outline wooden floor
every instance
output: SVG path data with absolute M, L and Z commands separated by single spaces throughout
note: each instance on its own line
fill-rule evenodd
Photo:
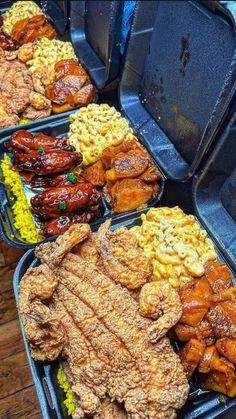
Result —
M 0 419 L 40 419 L 42 418 L 35 389 L 33 383 L 30 370 L 28 364 L 20 329 L 16 307 L 12 285 L 12 280 L 15 267 L 18 259 L 22 256 L 22 252 L 16 249 L 12 249 L 5 244 L 0 240 Z

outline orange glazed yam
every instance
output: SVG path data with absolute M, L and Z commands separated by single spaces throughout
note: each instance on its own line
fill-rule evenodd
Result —
M 183 312 L 182 316 L 180 320 L 181 323 L 185 323 L 191 326 L 197 326 L 201 321 L 207 312 L 209 305 L 207 301 L 203 298 L 196 296 L 187 296 L 182 300 L 183 308 Z
M 197 338 L 196 337 L 197 328 L 184 324 L 177 323 L 179 324 L 175 325 L 173 329 L 178 340 L 182 342 L 187 341 L 188 341 L 193 338 Z
M 85 169 L 84 174 L 85 181 L 90 183 L 94 186 L 103 186 L 105 183 L 105 171 L 102 163 L 101 160 L 98 160 L 98 161 L 87 168 Z
M 236 303 L 231 301 L 224 301 L 219 304 L 227 314 L 230 318 L 235 325 L 236 323 Z
M 236 326 L 234 323 L 225 311 L 221 306 L 219 303 L 218 305 L 213 308 L 211 308 L 207 314 L 207 319 L 211 325 L 212 328 L 216 337 L 217 338 L 221 338 L 225 337 L 236 338 Z
M 226 265 L 222 264 L 217 261 L 210 261 L 205 264 L 205 275 L 207 278 L 215 294 L 225 290 L 229 288 L 233 285 L 232 283 L 231 276 L 230 272 Z
M 203 382 L 205 387 L 212 390 L 220 392 L 230 397 L 236 397 L 236 378 L 235 369 L 232 363 L 231 363 L 224 358 L 213 357 L 211 364 L 211 370 L 204 378 L 203 374 Z
M 205 349 L 205 345 L 201 342 L 196 339 L 191 339 L 179 352 L 180 359 L 187 377 L 190 378 L 192 374 L 198 366 L 202 358 Z
M 215 345 L 211 345 L 211 346 L 205 348 L 203 356 L 198 367 L 198 371 L 201 373 L 208 373 L 211 369 L 211 365 L 213 362 L 214 358 L 219 358 Z
M 142 205 L 148 202 L 154 195 L 155 191 L 153 187 L 138 179 L 124 179 L 115 183 L 115 188 L 111 188 L 111 194 L 114 202 L 113 213 L 119 213 L 127 211 L 134 210 L 138 208 Z M 156 192 L 158 190 L 156 187 Z
M 73 98 L 75 105 L 85 105 L 91 102 L 94 98 L 95 90 L 93 85 L 92 84 L 88 84 L 84 86 L 78 91 L 73 95 Z
M 218 303 L 225 301 L 232 301 L 236 302 L 236 287 L 231 287 L 229 288 L 216 294 L 211 294 L 213 295 L 209 296 L 209 301 L 212 306 L 213 306 Z
M 187 284 L 180 288 L 180 296 L 181 300 L 188 296 L 198 296 L 207 300 L 209 296 L 213 294 L 211 287 L 206 277 L 203 276 L 199 279 L 193 280 Z
M 206 318 L 205 317 L 197 327 L 196 330 L 196 335 L 197 339 L 201 341 L 207 346 L 209 346 L 215 343 L 215 338 L 213 330 L 210 324 Z
M 224 338 L 220 338 L 222 339 L 217 340 L 216 345 L 218 352 L 235 365 L 236 365 L 236 339 Z

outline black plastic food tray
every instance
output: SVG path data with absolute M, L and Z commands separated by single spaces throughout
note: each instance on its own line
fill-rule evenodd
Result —
M 193 175 L 199 167 L 205 154 L 215 139 L 218 131 L 229 111 L 236 88 L 236 73 L 235 2 L 227 2 L 227 10 L 217 2 L 205 2 L 208 7 L 199 1 L 177 1 L 137 1 L 126 54 L 123 73 L 120 85 L 120 101 L 122 109 L 127 117 L 140 131 L 146 142 L 155 152 L 157 161 L 167 177 L 177 181 L 185 181 Z
M 120 62 L 119 57 L 119 42 L 121 34 L 121 22 L 122 14 L 120 2 L 113 1 L 99 2 L 80 2 L 74 1 L 72 2 L 61 0 L 57 2 L 53 0 L 48 1 L 34 0 L 45 12 L 54 25 L 58 35 L 58 39 L 66 41 L 71 41 L 78 57 L 91 79 L 95 87 L 95 96 L 94 101 L 96 102 L 98 98 L 97 91 L 103 87 L 118 75 Z M 81 107 L 81 105 L 72 110 L 57 114 L 53 114 L 48 117 L 35 120 L 26 124 L 11 126 L 0 130 L 0 138 L 13 132 L 20 127 L 28 129 L 58 120 L 64 118 Z M 101 50 L 93 51 L 87 38 L 97 42 L 103 47 L 103 51 L 106 51 L 105 64 L 98 65 L 100 54 L 102 54 Z M 86 10 L 89 6 L 89 15 L 103 17 L 102 22 L 97 19 L 93 26 L 86 27 L 85 33 L 85 21 L 87 21 L 84 16 L 85 12 L 85 3 L 88 3 Z M 16 1 L 4 1 L 0 3 L 0 14 L 2 14 Z M 100 16 L 101 7 L 100 3 L 104 3 L 102 16 Z M 78 6 L 81 13 L 83 12 L 83 17 L 80 17 L 77 7 Z
M 6 243 L 12 246 L 27 249 L 34 247 L 37 243 L 31 244 L 21 241 L 19 234 L 12 224 L 11 215 L 11 203 L 8 198 L 4 183 L 0 183 L 0 235 Z M 42 132 L 45 134 L 52 136 L 66 136 L 69 130 L 69 118 L 56 121 L 30 129 L 28 130 L 33 133 Z M 112 215 L 111 210 L 105 199 L 102 197 L 101 210 L 101 216 L 93 221 L 90 225 L 96 225 L 102 223 L 106 218 L 110 218 L 111 216 L 116 220 L 121 220 L 125 217 L 127 213 L 117 214 Z M 149 206 L 153 206 L 157 205 L 161 198 L 164 188 L 165 179 L 163 174 L 163 178 L 159 180 L 160 190 L 156 197 L 148 203 Z M 9 140 L 10 136 L 9 135 L 0 140 L 0 162 L 2 159 L 4 152 L 8 152 L 4 145 L 5 141 Z M 146 145 L 139 133 L 135 131 L 135 133 L 141 144 Z M 139 214 L 141 210 L 128 212 L 130 215 L 138 213 Z

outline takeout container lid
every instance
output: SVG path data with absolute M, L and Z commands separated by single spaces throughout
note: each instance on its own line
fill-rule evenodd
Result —
M 126 116 L 140 131 L 158 163 L 168 178 L 177 181 L 185 181 L 196 173 L 227 114 L 236 90 L 236 53 L 235 30 L 236 9 L 233 2 L 228 2 L 224 8 L 219 2 L 178 1 L 137 1 L 127 47 L 119 93 L 121 107 Z
M 108 84 L 118 76 L 120 67 L 120 52 L 121 30 L 123 2 L 115 1 L 80 1 L 52 0 L 48 1 L 38 0 L 33 0 L 40 6 L 53 22 L 60 39 L 72 42 L 76 54 L 88 73 L 95 88 L 96 92 L 94 102 L 98 99 L 97 92 Z M 52 114 L 48 117 L 38 119 L 25 124 L 20 124 L 0 130 L 0 138 L 13 132 L 18 129 L 28 129 L 39 126 L 48 122 L 55 121 L 64 118 L 79 109 L 81 105 L 72 110 L 56 114 Z M 16 1 L 0 1 L 0 14 L 3 14 Z

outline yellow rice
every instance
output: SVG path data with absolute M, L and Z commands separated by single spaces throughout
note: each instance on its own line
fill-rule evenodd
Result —
M 30 243 L 39 242 L 37 241 L 42 240 L 42 236 L 39 235 L 36 229 L 34 222 L 24 191 L 22 183 L 20 177 L 19 173 L 11 167 L 11 159 L 6 153 L 2 159 L 1 166 L 2 173 L 4 178 L 5 184 L 11 191 L 15 199 L 12 209 L 14 216 L 14 227 L 19 231 L 21 238 L 25 240 Z
M 71 415 L 76 409 L 76 405 L 73 400 L 73 395 L 70 384 L 66 375 L 62 367 L 60 367 L 57 374 L 57 378 L 59 385 L 63 390 L 65 394 L 66 397 L 64 401 L 63 402 L 67 409 L 68 413 L 68 415 Z

